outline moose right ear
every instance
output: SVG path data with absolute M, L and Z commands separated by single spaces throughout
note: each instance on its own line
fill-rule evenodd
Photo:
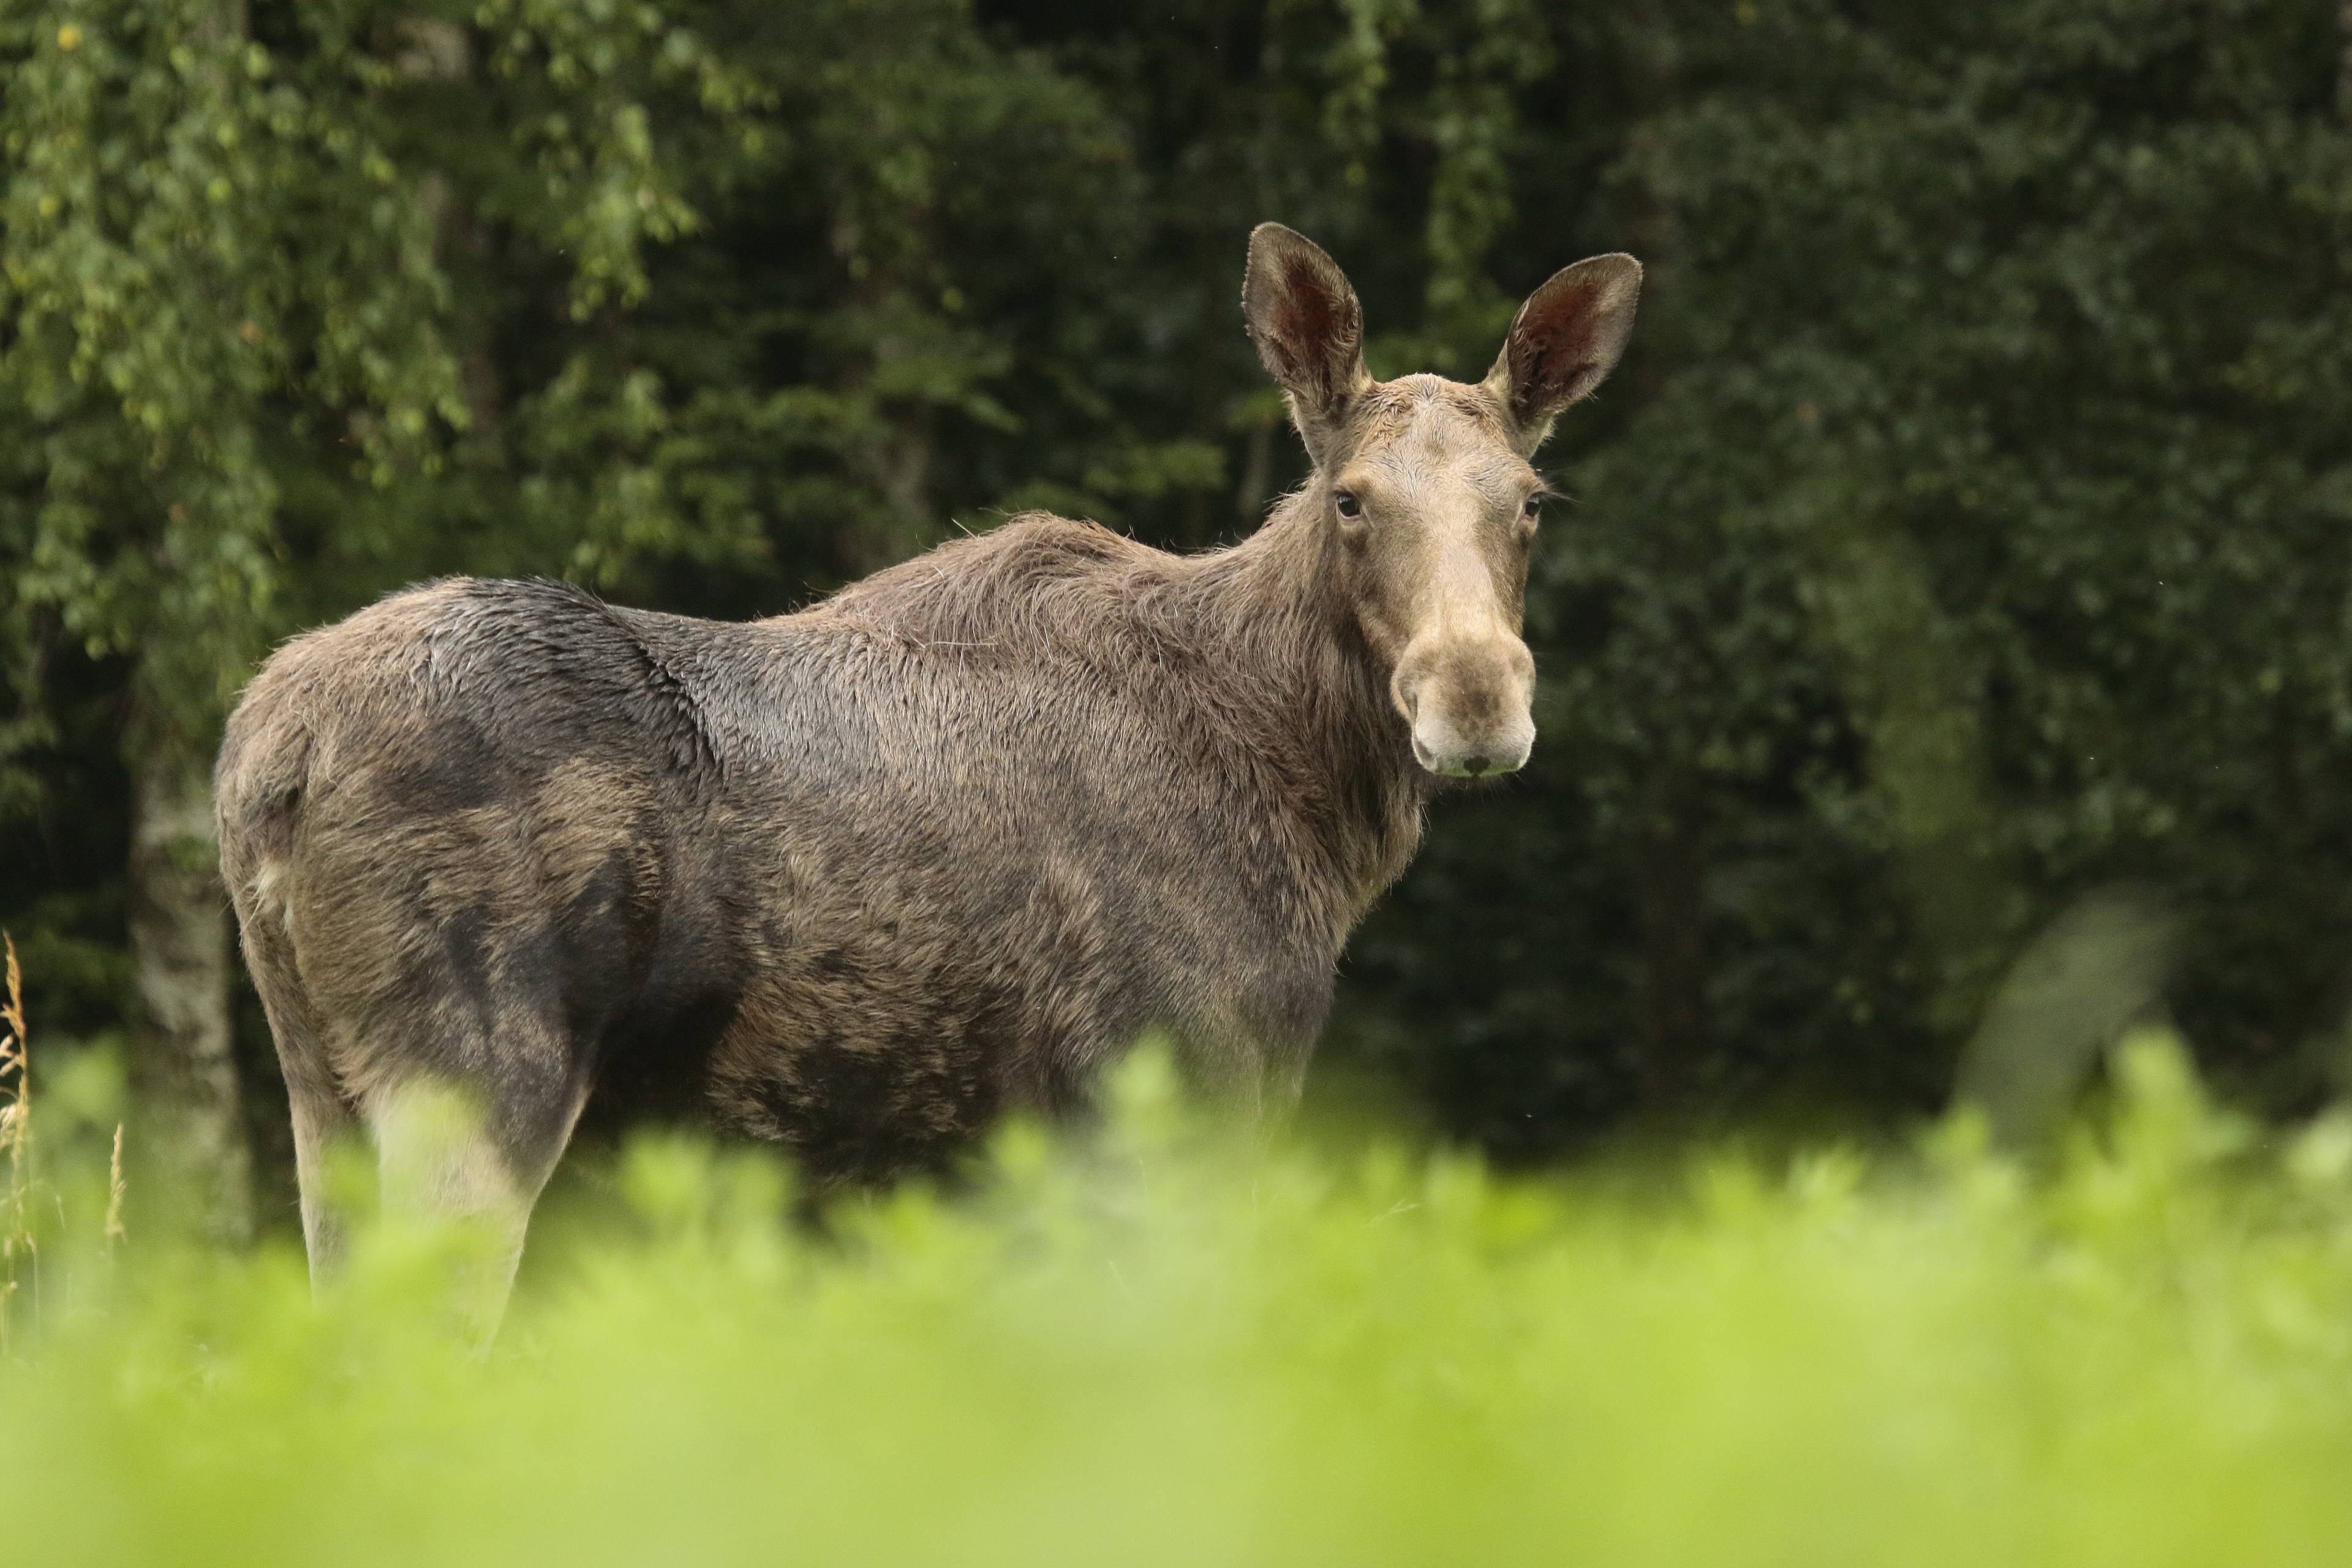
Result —
M 1362 321 L 1360 305 L 1347 278 L 1328 255 L 1307 238 L 1276 223 L 1260 225 L 1251 236 L 1243 299 L 1248 330 L 1266 370 L 1284 387 L 1296 425 L 1310 453 L 1318 462 L 1356 398 L 1372 384 L 1361 357 Z

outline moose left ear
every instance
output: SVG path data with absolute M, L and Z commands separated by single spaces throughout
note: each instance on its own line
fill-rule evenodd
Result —
M 1629 255 L 1611 254 L 1582 260 L 1557 273 L 1525 301 L 1484 384 L 1512 413 L 1524 451 L 1532 452 L 1547 437 L 1554 416 L 1595 390 L 1616 364 L 1630 334 L 1643 276 L 1642 265 Z

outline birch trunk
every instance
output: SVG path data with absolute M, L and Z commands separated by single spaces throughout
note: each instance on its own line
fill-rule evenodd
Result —
M 138 724 L 142 753 L 132 757 L 131 839 L 129 864 L 129 923 L 139 1003 L 130 1065 L 137 1165 L 181 1213 L 214 1240 L 240 1245 L 252 1234 L 251 1164 L 233 1048 L 230 1008 L 231 942 L 226 899 L 217 876 L 216 837 L 209 780 L 186 746 L 158 742 L 169 725 Z

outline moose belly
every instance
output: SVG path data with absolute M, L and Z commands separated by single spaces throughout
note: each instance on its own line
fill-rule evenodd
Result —
M 1272 1056 L 1302 1058 L 1329 999 L 1329 960 L 1272 960 L 1212 887 L 1130 905 L 1124 892 L 1137 879 L 1074 854 L 987 859 L 950 853 L 784 870 L 793 895 L 774 900 L 751 945 L 750 981 L 712 1055 L 706 1086 L 719 1121 L 735 1130 L 790 1145 L 814 1179 L 863 1181 L 941 1165 L 1008 1110 L 1057 1115 L 1084 1105 L 1097 1070 L 1150 1032 L 1167 1032 L 1198 1079 L 1255 1080 Z

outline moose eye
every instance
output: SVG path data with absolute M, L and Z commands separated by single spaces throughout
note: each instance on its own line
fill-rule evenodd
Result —
M 1352 491 L 1340 490 L 1334 493 L 1334 504 L 1339 516 L 1344 519 L 1358 519 L 1362 515 L 1360 500 Z
M 1523 503 L 1522 515 L 1527 521 L 1533 522 L 1538 521 L 1541 514 L 1544 497 L 1541 491 L 1528 495 Z

